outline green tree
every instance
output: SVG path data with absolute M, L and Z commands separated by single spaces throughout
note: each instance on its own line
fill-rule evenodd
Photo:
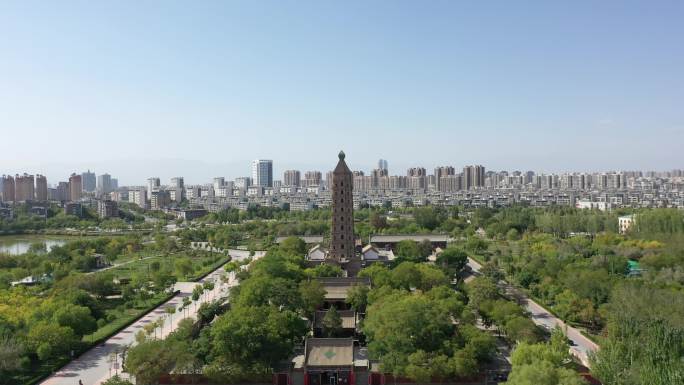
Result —
M 572 370 L 563 368 L 556 367 L 551 363 L 547 361 L 538 361 L 526 365 L 514 366 L 506 383 L 509 385 L 586 385 L 585 381 L 580 377 L 578 373 Z
M 423 294 L 407 294 L 403 292 L 396 292 L 378 299 L 369 306 L 363 328 L 369 342 L 368 346 L 371 353 L 382 360 L 384 370 L 399 375 L 404 375 L 409 361 L 408 356 L 421 350 L 427 353 L 438 353 L 443 352 L 444 342 L 452 337 L 455 331 L 451 315 L 445 311 L 439 301 Z
M 243 307 L 238 306 L 215 321 L 211 331 L 212 337 L 213 354 L 222 360 L 224 364 L 245 368 L 249 368 L 256 364 L 260 364 L 266 367 L 271 367 L 291 354 L 297 344 L 301 342 L 307 330 L 306 324 L 298 314 L 288 310 L 282 311 L 272 306 Z
M 77 344 L 78 340 L 72 329 L 68 327 L 44 321 L 40 321 L 31 327 L 27 336 L 28 345 L 30 349 L 36 353 L 39 359 L 44 360 L 68 354 L 71 350 Z
M 388 227 L 387 218 L 376 211 L 373 211 L 370 215 L 370 222 L 372 227 L 376 230 L 380 230 L 384 229 Z
M 418 208 L 414 209 L 413 213 L 416 223 L 419 226 L 431 231 L 438 227 L 440 225 L 444 218 L 440 211 L 433 207 L 426 207 L 422 208 Z
M 299 237 L 288 237 L 281 243 L 280 248 L 286 254 L 302 256 L 307 253 L 306 247 L 306 243 Z
M 302 308 L 307 317 L 311 317 L 317 309 L 321 307 L 325 299 L 325 290 L 317 280 L 312 280 L 310 281 L 302 281 L 299 285 L 299 291 L 302 302 Z
M 528 342 L 532 343 L 540 340 L 540 332 L 538 328 L 529 318 L 523 317 L 514 317 L 507 321 L 504 326 L 504 330 L 509 341 Z
M 177 275 L 179 279 L 183 279 L 189 276 L 193 271 L 193 265 L 191 260 L 187 257 L 183 257 L 175 260 L 174 263 L 174 267 Z
M 684 324 L 684 299 L 680 292 L 667 289 L 653 288 L 637 282 L 630 282 L 616 286 L 611 295 L 611 302 L 605 309 L 608 315 L 607 336 L 595 356 L 591 357 L 592 371 L 604 384 L 611 385 L 635 384 L 642 385 L 660 385 L 681 383 L 684 378 Z
M 252 306 L 255 307 L 268 305 L 279 306 L 295 311 L 301 307 L 301 296 L 298 283 L 294 280 L 266 275 L 252 276 L 248 279 L 241 282 L 239 286 L 233 289 L 233 296 L 232 303 L 237 306 L 248 307 Z
M 570 359 L 569 351 L 569 347 L 567 342 L 567 338 L 558 327 L 553 332 L 550 341 L 545 343 L 532 344 L 525 342 L 517 344 L 511 356 L 511 361 L 514 366 L 528 365 L 538 361 L 547 361 L 558 367 L 562 366 L 566 361 Z
M 358 312 L 365 312 L 368 301 L 368 294 L 370 290 L 368 286 L 364 285 L 355 285 L 351 287 L 347 293 L 346 303 L 348 303 L 352 308 Z
M 519 239 L 520 239 L 520 235 L 517 229 L 513 228 L 506 233 L 506 239 L 510 241 L 515 241 Z
M 117 375 L 116 375 L 112 377 L 103 382 L 102 385 L 134 385 L 129 381 L 124 379 Z
M 0 375 L 6 372 L 20 370 L 22 362 L 22 357 L 25 351 L 24 344 L 16 338 L 9 335 L 0 335 Z
M 488 246 L 488 242 L 476 236 L 471 237 L 466 241 L 465 248 L 473 254 L 480 255 L 487 251 Z
M 449 280 L 442 270 L 432 265 L 422 264 L 418 264 L 413 267 L 418 271 L 419 275 L 419 280 L 417 286 L 420 290 L 427 291 L 435 287 L 449 284 Z
M 342 269 L 338 266 L 333 265 L 324 263 L 322 263 L 312 268 L 309 268 L 305 270 L 306 275 L 313 278 L 324 277 L 342 277 L 344 273 Z
M 97 330 L 97 325 L 95 320 L 91 314 L 91 310 L 87 307 L 69 304 L 66 304 L 55 311 L 53 318 L 55 322 L 61 326 L 69 327 L 75 334 L 77 336 L 81 337 Z
M 391 284 L 393 287 L 408 290 L 419 287 L 421 283 L 421 275 L 415 263 L 411 262 L 402 262 L 391 271 Z
M 333 305 L 326 313 L 322 321 L 322 325 L 323 333 L 326 337 L 334 337 L 338 336 L 342 329 L 342 319 L 339 313 Z
M 410 240 L 403 240 L 397 243 L 396 248 L 397 262 L 402 262 L 407 261 L 416 263 L 425 262 L 426 258 L 422 255 L 421 251 L 417 242 Z
M 465 348 L 455 352 L 454 356 L 450 360 L 449 364 L 451 371 L 455 376 L 466 377 L 471 376 L 477 373 L 478 369 L 478 363 L 476 357 L 476 351 L 472 348 Z
M 162 340 L 153 339 L 155 340 L 146 340 L 131 348 L 127 353 L 125 361 L 125 370 L 136 378 L 136 384 L 155 384 L 161 375 L 171 373 L 177 368 L 185 368 L 187 363 L 194 360 L 190 351 L 188 344 L 174 339 Z
M 459 248 L 453 247 L 448 247 L 437 256 L 436 262 L 452 273 L 457 273 L 461 271 L 467 264 L 468 260 L 467 255 L 464 251 Z
M 426 239 L 425 239 L 418 243 L 418 248 L 422 259 L 425 260 L 432 254 L 433 250 L 432 244 L 430 240 Z
M 499 289 L 494 281 L 486 277 L 478 277 L 468 283 L 467 290 L 470 303 L 475 309 L 479 308 L 480 304 L 485 301 L 497 299 L 500 295 Z

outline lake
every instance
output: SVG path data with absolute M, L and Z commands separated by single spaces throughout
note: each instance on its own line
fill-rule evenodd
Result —
M 45 244 L 48 251 L 53 247 L 62 245 L 71 240 L 77 239 L 80 237 L 65 237 L 55 236 L 33 235 L 10 235 L 8 236 L 0 236 L 0 254 L 5 253 L 16 255 L 22 254 L 27 252 L 33 243 L 41 243 Z

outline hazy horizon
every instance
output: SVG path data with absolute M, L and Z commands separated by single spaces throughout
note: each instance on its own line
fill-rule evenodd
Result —
M 405 174 L 406 167 L 482 164 L 489 170 L 532 170 L 541 172 L 684 169 L 684 22 L 683 1 L 537 3 L 379 2 L 205 2 L 193 4 L 171 1 L 99 3 L 85 2 L 44 3 L 23 1 L 3 3 L 0 15 L 0 174 L 43 173 L 53 185 L 87 169 L 116 176 L 122 185 L 143 185 L 147 177 L 183 176 L 188 184 L 207 182 L 214 176 L 249 176 L 251 159 L 274 159 L 274 179 L 281 179 L 284 169 L 328 171 L 334 167 L 339 149 L 345 150 L 351 169 L 369 171 L 380 157 L 389 161 L 391 174 Z

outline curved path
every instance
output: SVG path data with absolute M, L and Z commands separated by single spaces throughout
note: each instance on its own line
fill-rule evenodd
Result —
M 597 351 L 599 346 L 581 333 L 579 330 L 565 323 L 536 302 L 528 298 L 525 293 L 504 281 L 500 281 L 499 284 L 504 287 L 505 292 L 508 296 L 516 298 L 525 308 L 530 314 L 532 321 L 536 324 L 548 330 L 553 330 L 557 325 L 563 330 L 573 345 L 570 348 L 570 352 L 581 361 L 583 365 L 589 367 L 589 353 Z M 481 266 L 478 262 L 468 257 L 468 264 L 475 273 L 479 273 Z

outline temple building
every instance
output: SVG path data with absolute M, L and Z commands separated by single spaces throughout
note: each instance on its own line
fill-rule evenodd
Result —
M 315 312 L 311 325 L 313 337 L 307 338 L 302 349 L 290 360 L 282 363 L 280 367 L 274 368 L 274 385 L 382 385 L 383 376 L 379 369 L 379 362 L 370 360 L 368 356 L 368 349 L 361 343 L 364 339 L 359 328 L 359 324 L 363 316 L 350 307 L 346 301 L 349 291 L 356 286 L 370 286 L 371 282 L 368 278 L 348 277 L 316 278 L 326 292 L 324 305 Z M 326 327 L 323 322 L 330 311 L 338 312 L 340 322 L 339 328 L 334 335 L 325 335 Z

